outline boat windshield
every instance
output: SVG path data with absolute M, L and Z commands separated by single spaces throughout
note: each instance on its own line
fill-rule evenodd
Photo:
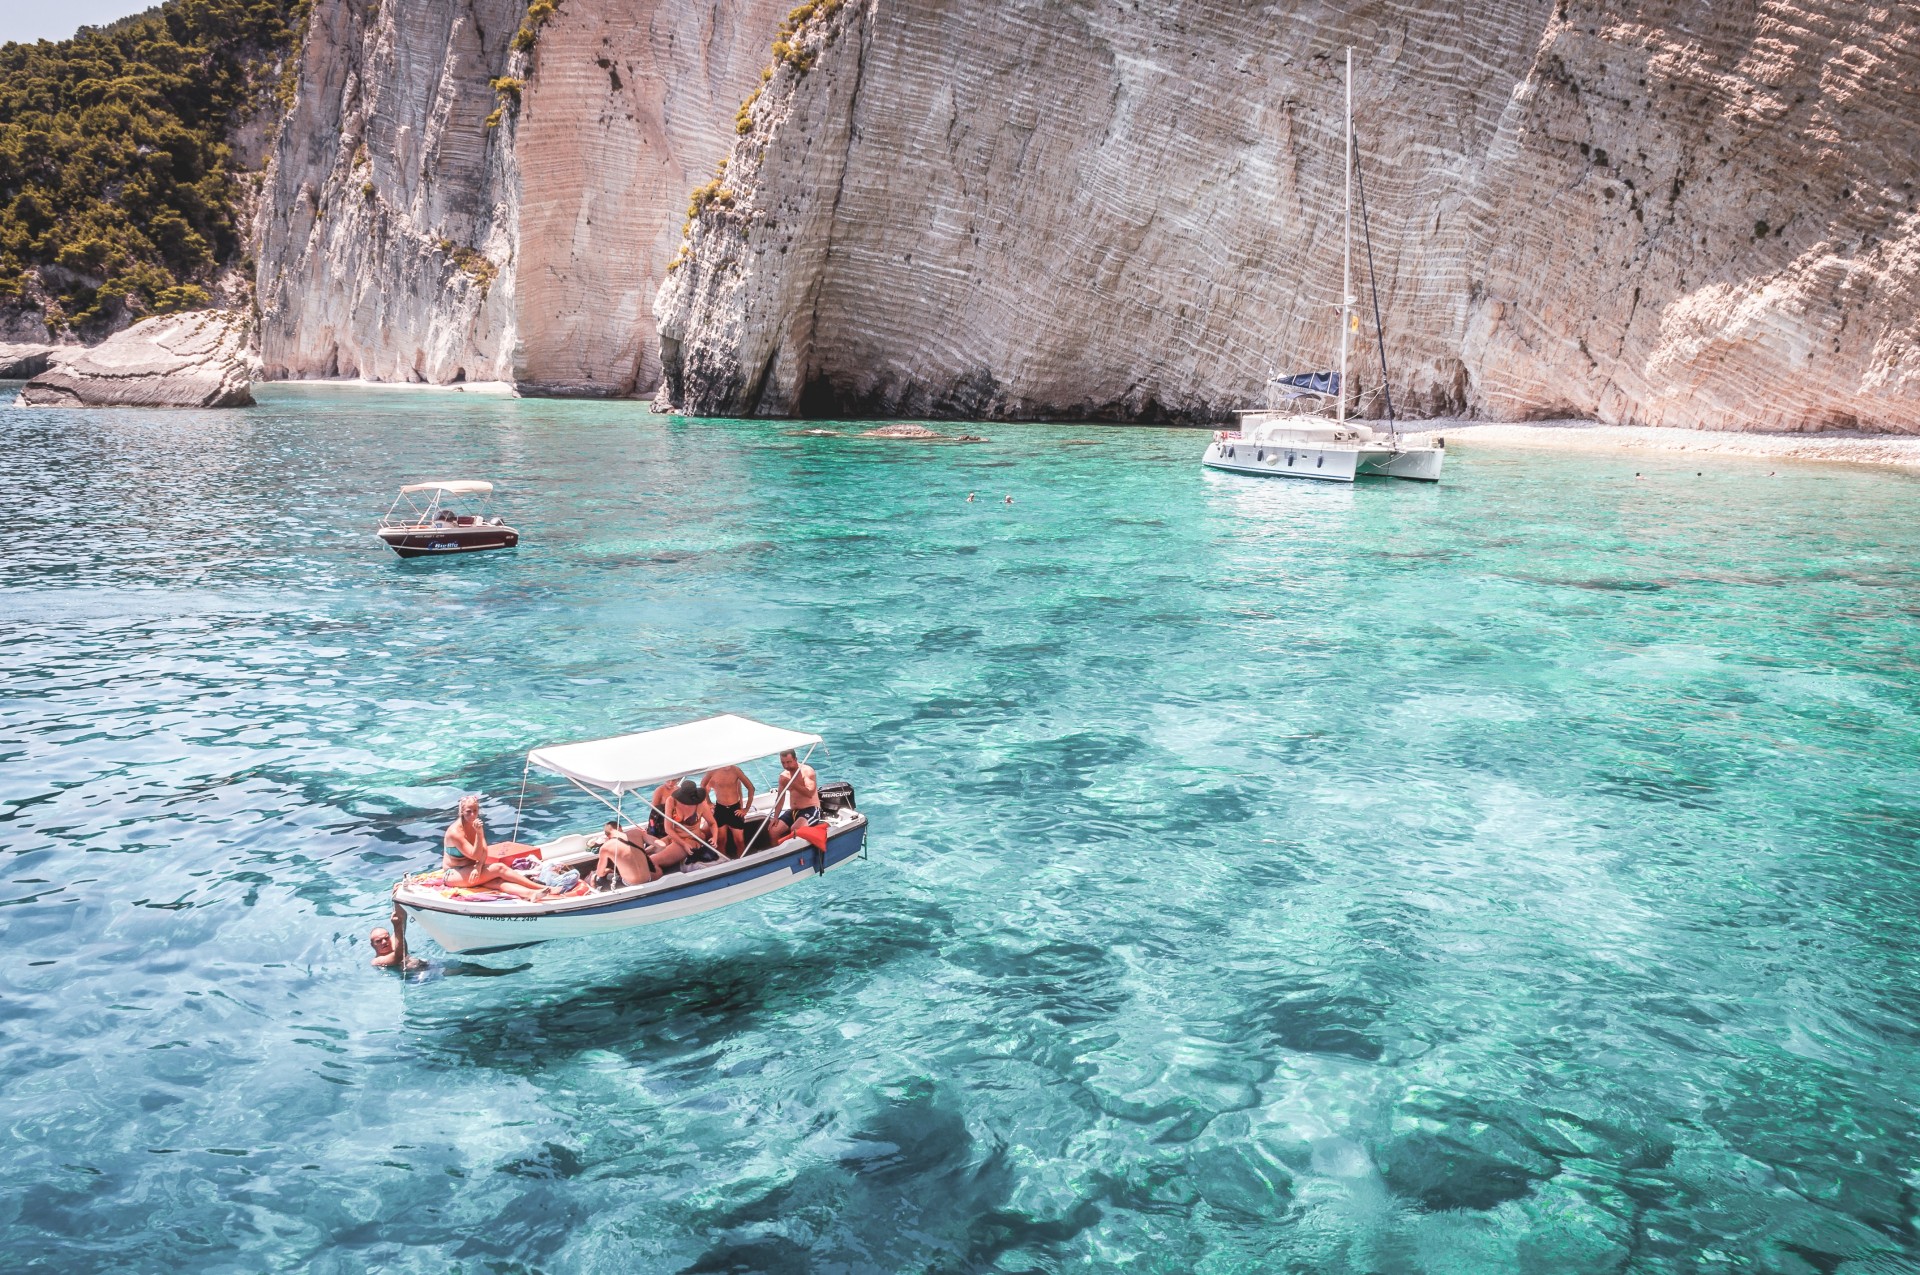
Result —
M 470 506 L 475 512 L 457 513 L 449 507 L 451 498 L 477 498 L 482 505 L 490 498 L 494 488 L 491 482 L 476 480 L 437 480 L 404 485 L 380 525 L 384 527 L 421 527 L 440 522 L 464 520 L 468 523 L 480 521 L 479 506 Z

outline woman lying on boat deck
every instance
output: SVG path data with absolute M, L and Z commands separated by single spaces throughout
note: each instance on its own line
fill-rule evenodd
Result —
M 489 845 L 481 818 L 478 796 L 469 795 L 461 799 L 456 820 L 449 827 L 444 838 L 443 862 L 449 884 L 467 887 L 486 885 L 500 892 L 531 900 L 548 898 L 556 892 L 509 866 L 512 860 L 523 855 L 542 856 L 538 848 L 513 842 Z
M 638 826 L 622 828 L 617 820 L 607 820 L 598 844 L 599 855 L 589 879 L 592 884 L 603 889 L 646 884 L 679 867 L 687 857 L 686 850 L 649 835 L 648 829 Z M 608 875 L 610 869 L 616 876 Z
M 693 861 L 712 860 L 716 826 L 709 812 L 707 793 L 690 778 L 683 778 L 676 786 L 664 784 L 655 792 L 649 825 L 621 828 L 616 820 L 608 820 L 597 846 L 600 852 L 591 879 L 602 888 L 617 888 L 622 880 L 628 886 L 646 884 Z M 619 882 L 605 875 L 610 866 L 619 874 Z

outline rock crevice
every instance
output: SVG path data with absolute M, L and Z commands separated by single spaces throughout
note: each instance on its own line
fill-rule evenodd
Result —
M 727 152 L 736 108 L 755 80 L 783 6 L 780 0 L 568 0 L 538 25 L 530 51 L 514 47 L 526 0 L 422 0 L 372 7 L 349 0 L 316 0 L 300 60 L 298 96 L 277 145 L 257 228 L 262 359 L 269 377 L 357 376 L 380 381 L 509 381 L 528 393 L 600 395 L 652 392 L 660 373 L 650 305 L 674 245 L 687 190 Z

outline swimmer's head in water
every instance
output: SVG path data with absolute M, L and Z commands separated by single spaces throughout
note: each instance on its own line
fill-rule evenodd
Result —
M 392 937 L 385 928 L 375 928 L 370 935 L 370 943 L 376 952 L 383 954 L 392 949 Z

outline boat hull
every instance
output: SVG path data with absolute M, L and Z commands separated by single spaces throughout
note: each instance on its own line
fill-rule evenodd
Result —
M 863 855 L 867 822 L 862 818 L 829 834 L 824 851 L 796 840 L 744 860 L 711 865 L 691 874 L 671 874 L 632 894 L 598 903 L 597 895 L 544 908 L 523 904 L 422 903 L 399 898 L 411 922 L 450 953 L 476 952 L 569 938 L 592 937 L 690 916 L 764 895 L 832 870 Z
M 1357 477 L 1379 476 L 1438 482 L 1444 461 L 1444 449 L 1427 447 L 1402 449 L 1337 447 L 1252 442 L 1242 439 L 1216 440 L 1208 445 L 1201 462 L 1208 468 L 1261 477 L 1282 477 L 1352 483 Z
M 473 526 L 435 529 L 381 528 L 377 533 L 381 540 L 402 558 L 427 557 L 512 548 L 517 546 L 519 539 L 518 530 L 503 526 Z

